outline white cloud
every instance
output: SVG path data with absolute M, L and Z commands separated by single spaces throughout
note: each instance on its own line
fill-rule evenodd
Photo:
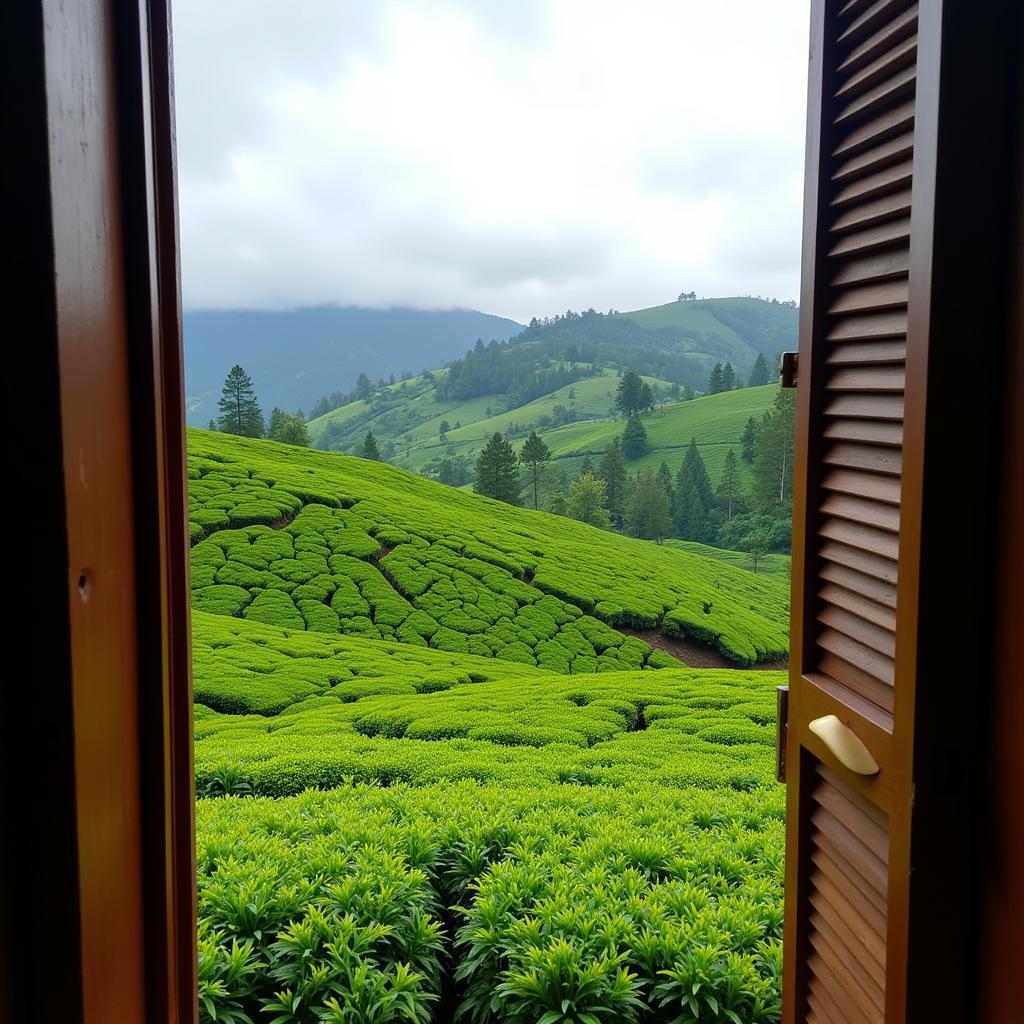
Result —
M 744 293 L 793 297 L 797 294 L 806 77 L 807 1 L 707 0 L 422 0 L 254 2 L 250 0 L 174 0 L 184 297 L 187 308 L 242 306 L 262 308 L 318 303 L 473 307 L 521 319 L 571 308 L 635 308 L 670 299 L 683 288 L 707 295 Z

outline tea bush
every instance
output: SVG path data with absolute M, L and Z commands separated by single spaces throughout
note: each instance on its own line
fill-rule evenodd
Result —
M 655 629 L 711 645 L 742 666 L 786 656 L 789 593 L 785 582 L 682 550 L 615 535 L 565 518 L 516 508 L 429 481 L 381 463 L 205 431 L 189 431 L 190 522 L 195 607 L 295 628 L 388 639 L 577 673 L 665 665 L 668 655 L 656 657 L 642 640 L 626 641 L 614 626 Z

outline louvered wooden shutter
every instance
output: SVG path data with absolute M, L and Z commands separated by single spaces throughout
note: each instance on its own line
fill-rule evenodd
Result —
M 907 493 L 918 486 L 920 445 L 907 439 L 924 407 L 923 379 L 908 379 L 908 349 L 918 341 L 910 329 L 917 192 L 914 188 L 919 19 L 927 16 L 910 0 L 816 2 L 812 18 L 811 66 L 794 515 L 794 588 L 788 762 L 788 827 L 784 1018 L 790 1024 L 876 1024 L 904 1020 L 910 770 L 913 717 L 913 652 L 901 648 L 900 639 L 915 610 L 915 529 L 907 521 L 920 514 L 920 501 Z M 881 770 L 863 776 L 847 769 L 809 723 L 833 714 L 862 741 Z

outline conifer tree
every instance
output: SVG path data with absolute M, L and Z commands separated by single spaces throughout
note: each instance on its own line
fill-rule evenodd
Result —
M 710 395 L 721 393 L 723 389 L 723 369 L 721 363 L 716 363 L 710 374 L 707 393 Z
M 626 458 L 635 459 L 645 454 L 647 447 L 647 433 L 639 417 L 634 416 L 628 420 L 622 436 L 622 453 Z
M 778 503 L 785 503 L 792 495 L 792 470 L 795 423 L 795 392 L 789 389 L 780 389 L 776 396 L 772 409 L 764 414 L 755 438 L 752 466 L 754 480 L 753 487 L 754 503 L 759 510 L 769 510 Z
M 736 376 L 733 368 L 731 362 L 727 362 L 722 371 L 722 376 L 721 391 L 726 392 L 734 390 L 736 383 Z
M 722 476 L 717 493 L 719 507 L 725 512 L 727 521 L 731 520 L 741 495 L 740 484 L 735 453 L 733 449 L 729 448 L 726 454 Z
M 644 394 L 645 383 L 639 375 L 631 369 L 627 369 L 623 374 L 618 383 L 615 399 L 615 408 L 628 419 L 637 416 L 645 407 L 646 396 Z M 648 394 L 651 388 L 647 385 Z
M 275 407 L 272 412 L 267 433 L 269 439 L 285 443 L 307 447 L 311 446 L 305 419 L 301 412 L 293 415 Z
M 495 432 L 479 455 L 476 466 L 476 473 L 473 486 L 476 493 L 517 506 L 521 504 L 518 469 L 518 459 L 511 443 L 499 433 Z
M 676 483 L 676 506 L 674 510 L 674 519 L 677 533 L 681 538 L 703 541 L 708 539 L 708 513 L 713 504 L 712 486 L 705 465 L 694 438 L 690 443 L 679 470 Z
M 520 461 L 526 466 L 531 474 L 535 509 L 539 509 L 538 498 L 538 490 L 540 477 L 542 469 L 551 460 L 551 450 L 535 431 L 532 431 L 521 449 L 519 456 Z
M 748 386 L 752 387 L 764 385 L 769 383 L 769 374 L 767 362 L 762 352 L 758 354 L 749 378 Z
M 672 525 L 668 497 L 656 474 L 650 471 L 641 471 L 637 476 L 633 486 L 626 518 L 627 530 L 635 536 L 660 542 L 670 532 Z
M 673 480 L 670 468 L 666 462 L 662 461 L 659 466 L 657 473 L 657 479 L 659 483 L 665 491 L 671 506 L 674 496 L 674 489 Z
M 254 390 L 252 381 L 241 366 L 236 364 L 231 369 L 226 377 L 218 404 L 220 415 L 217 423 L 218 429 L 224 432 L 247 437 L 263 437 L 265 433 L 264 420 Z
M 625 500 L 626 470 L 622 457 L 622 449 L 620 439 L 615 437 L 599 464 L 597 476 L 605 482 L 607 507 L 612 524 L 617 528 L 622 528 L 625 509 Z
M 586 453 L 578 475 L 582 475 L 587 474 L 594 475 L 594 470 L 590 454 Z
M 741 456 L 746 462 L 751 463 L 754 455 L 754 444 L 758 429 L 757 424 L 753 417 L 749 417 L 745 427 L 740 441 Z
M 376 439 L 372 432 L 368 431 L 362 443 L 360 453 L 363 458 L 374 461 L 381 461 L 381 456 L 378 444 Z

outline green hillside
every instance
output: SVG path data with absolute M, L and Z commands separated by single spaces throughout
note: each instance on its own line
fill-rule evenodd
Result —
M 771 407 L 778 389 L 778 385 L 771 384 L 760 387 L 743 389 L 673 404 L 641 417 L 648 436 L 649 453 L 628 463 L 630 471 L 656 468 L 664 459 L 675 472 L 691 439 L 695 438 L 712 480 L 717 483 L 729 447 L 735 449 L 738 457 L 742 432 L 749 418 L 757 420 Z M 544 439 L 551 449 L 554 457 L 571 472 L 575 471 L 585 455 L 599 457 L 624 428 L 623 421 L 605 420 L 600 422 L 573 424 L 543 433 Z M 747 464 L 739 459 L 738 466 L 745 483 L 750 471 Z
M 647 1024 L 697 1018 L 773 1023 L 779 1020 L 785 796 L 774 779 L 775 693 L 782 672 L 686 668 L 645 639 L 710 644 L 740 665 L 780 657 L 787 650 L 788 590 L 784 582 L 697 552 L 621 537 L 561 517 L 520 509 L 435 483 L 395 467 L 351 457 L 193 429 L 189 434 L 200 1021 L 419 1024 L 462 1019 L 478 1024 L 615 1021 Z M 691 978 L 702 978 L 697 1004 Z
M 576 672 L 662 666 L 666 659 L 643 641 L 615 629 L 624 625 L 708 643 L 740 665 L 784 657 L 789 607 L 772 581 L 700 556 L 605 532 L 563 517 L 516 508 L 440 485 L 380 463 L 204 431 L 189 432 L 193 599 L 196 608 L 292 628 L 360 635 Z
M 751 569 L 751 555 L 746 552 L 724 549 L 693 541 L 670 538 L 662 542 L 666 545 L 684 551 L 723 561 L 736 566 Z M 763 554 L 757 572 L 779 578 L 788 587 L 791 574 L 791 557 L 786 554 Z

